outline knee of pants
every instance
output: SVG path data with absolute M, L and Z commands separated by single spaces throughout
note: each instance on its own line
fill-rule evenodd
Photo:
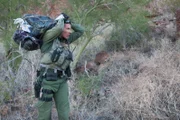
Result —
M 35 107 L 40 111 L 47 111 L 51 110 L 52 105 L 52 101 L 48 102 L 43 101 L 39 100 L 36 104 Z
M 39 100 L 36 107 L 37 107 L 38 111 L 38 120 L 50 120 L 51 119 L 51 115 L 52 101 L 51 102 L 47 102 Z
M 65 111 L 67 112 L 58 112 L 58 118 L 61 120 L 69 120 L 69 112 Z
M 69 116 L 70 109 L 69 104 L 69 102 L 66 103 L 60 106 L 56 106 L 58 114 L 58 116 L 60 120 L 62 119 L 63 120 L 68 120 Z M 57 105 L 57 104 L 56 103 L 56 105 Z

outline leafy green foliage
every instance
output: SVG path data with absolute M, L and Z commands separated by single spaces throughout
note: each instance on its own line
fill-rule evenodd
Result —
M 148 19 L 145 17 L 148 13 L 145 11 L 137 11 L 137 14 L 133 12 L 128 12 L 127 14 L 123 14 L 122 17 L 122 18 L 119 22 L 121 23 L 117 23 L 115 30 L 112 33 L 112 35 L 110 40 L 109 43 L 114 42 L 116 43 L 115 46 L 112 46 L 110 47 L 115 49 L 113 50 L 121 50 L 123 48 L 127 48 L 136 45 L 140 45 L 143 41 L 144 36 L 147 35 L 149 29 L 148 24 Z M 136 15 L 133 15 L 134 14 Z M 117 46 L 118 45 L 120 46 Z
M 72 6 L 72 13 L 70 10 L 69 12 L 74 19 L 84 26 L 85 26 L 86 30 L 86 34 L 84 36 L 86 40 L 82 46 L 81 49 L 74 62 L 76 65 L 76 63 L 80 57 L 81 54 L 88 44 L 95 36 L 100 35 L 103 30 L 101 31 L 97 31 L 97 28 L 101 27 L 109 23 L 113 25 L 115 30 L 113 31 L 111 40 L 114 39 L 113 41 L 116 40 L 121 44 L 123 44 L 119 46 L 120 50 L 122 46 L 126 47 L 128 46 L 137 45 L 135 44 L 141 42 L 142 38 L 142 36 L 141 35 L 148 32 L 148 19 L 146 16 L 150 13 L 144 9 L 145 7 L 151 0 L 92 0 L 88 1 L 78 0 L 69 0 Z M 117 46 L 111 46 L 114 47 L 119 47 Z M 116 35 L 118 36 L 113 36 Z
M 0 95 L 1 93 L 0 101 L 0 105 L 4 102 L 2 101 L 7 101 L 11 99 L 11 92 L 10 92 L 12 88 L 11 85 L 12 82 L 8 81 L 10 82 L 6 82 L 0 81 Z
M 124 8 L 121 8 L 123 12 L 121 13 L 120 14 L 118 20 L 115 24 L 116 25 L 116 29 L 113 31 L 112 35 L 111 40 L 118 40 L 116 41 L 120 43 L 118 44 L 123 44 L 118 47 L 121 49 L 121 46 L 124 46 L 124 48 L 130 47 L 133 45 L 139 45 L 142 41 L 143 36 L 141 35 L 147 35 L 149 27 L 148 26 L 148 18 L 145 17 L 149 14 L 145 9 L 144 11 L 141 7 L 141 6 L 147 4 L 148 1 L 140 2 L 140 0 L 135 2 L 136 1 L 130 1 L 130 0 L 123 3 L 124 4 Z M 118 48 L 117 46 L 114 48 Z

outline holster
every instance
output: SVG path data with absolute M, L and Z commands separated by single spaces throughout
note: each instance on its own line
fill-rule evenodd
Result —
M 65 73 L 67 76 L 67 77 L 71 77 L 72 75 L 70 67 L 70 65 L 66 68 Z
M 42 80 L 42 76 L 40 72 L 41 71 L 37 71 L 37 80 L 33 83 L 34 85 L 34 93 L 36 98 L 39 98 L 40 97 L 40 93 Z
M 37 80 L 33 83 L 34 85 L 34 93 L 36 98 L 39 98 L 40 96 L 42 82 L 43 78 L 46 78 L 47 81 L 54 81 L 58 80 L 58 76 L 59 78 L 63 76 L 63 71 L 52 69 L 48 68 L 47 71 L 45 67 L 43 67 L 39 69 L 41 70 L 39 71 L 37 71 Z
M 34 93 L 36 98 L 39 98 L 40 96 L 41 84 L 36 81 L 35 83 L 34 81 Z

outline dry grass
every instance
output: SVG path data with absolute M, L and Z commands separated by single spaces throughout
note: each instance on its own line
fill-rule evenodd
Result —
M 102 72 L 101 84 L 100 84 L 98 89 L 92 88 L 88 95 L 83 95 L 81 90 L 77 88 L 76 80 L 69 82 L 70 88 L 70 93 L 71 109 L 70 120 L 139 120 L 145 120 L 143 119 L 152 120 L 156 119 L 159 120 L 176 120 L 180 119 L 180 78 L 179 80 L 180 73 L 179 64 L 180 59 L 179 48 L 178 44 L 173 46 L 169 43 L 167 39 L 163 39 L 159 48 L 153 51 L 151 57 L 141 52 L 135 51 L 130 51 L 120 52 L 112 54 L 110 61 L 103 66 L 105 66 Z M 33 120 L 37 118 L 37 112 L 33 105 L 36 101 L 34 97 L 33 92 L 32 84 L 35 78 L 37 60 L 38 54 L 34 53 L 24 55 L 28 60 L 22 61 L 13 83 L 9 85 L 15 89 L 8 89 L 4 86 L 5 90 L 9 90 L 10 93 L 13 92 L 10 99 L 0 106 L 1 120 Z M 11 70 L 9 67 L 9 71 L 3 70 L 5 76 L 10 76 Z M 53 119 L 56 120 L 57 118 L 57 112 L 53 108 Z M 92 76 L 92 78 L 98 78 L 93 76 Z
M 101 72 L 102 77 L 100 81 L 101 83 L 98 89 L 92 88 L 88 95 L 83 95 L 81 89 L 78 88 L 77 83 L 76 76 L 74 76 L 73 81 L 69 81 L 70 91 L 70 99 L 71 107 L 70 120 L 180 120 L 180 67 L 180 48 L 178 44 L 172 46 L 168 39 L 161 39 L 161 44 L 151 51 L 150 55 L 137 51 L 129 51 L 113 53 L 109 62 L 105 64 Z M 33 82 L 36 78 L 36 71 L 39 58 L 39 54 L 35 52 L 23 53 L 19 51 L 21 56 L 28 59 L 23 59 L 17 71 L 13 71 L 14 69 L 9 63 L 13 61 L 7 61 L 1 64 L 0 79 L 0 120 L 33 120 L 37 119 L 37 111 L 33 106 L 36 101 L 34 97 L 33 88 Z M 163 13 L 169 11 L 164 4 L 166 0 L 153 0 L 149 6 L 152 13 L 158 15 Z M 94 50 L 87 50 L 87 55 L 82 56 L 82 58 L 90 59 L 97 52 Z M 52 116 L 53 120 L 57 120 L 57 112 L 53 107 Z M 0 61 L 4 59 L 1 55 Z M 95 76 L 89 76 L 93 78 L 98 78 Z M 154 45 L 158 44 L 156 40 Z M 98 46 L 95 50 L 99 50 Z
M 76 88 L 75 84 L 71 84 L 71 109 L 71 120 L 135 120 L 145 120 L 143 119 L 152 120 L 180 120 L 180 78 L 179 64 L 180 58 L 179 49 L 171 46 L 167 39 L 163 39 L 161 43 L 161 47 L 154 51 L 151 57 L 149 57 L 144 54 L 140 52 L 130 51 L 123 53 L 117 53 L 113 55 L 107 70 L 104 70 L 105 74 L 102 81 L 102 85 L 98 91 L 92 91 L 91 95 L 85 97 L 81 95 L 81 91 Z
M 2 94 L 0 98 L 1 102 L 0 112 L 2 117 L 0 118 L 3 120 L 19 120 L 21 119 L 26 120 L 26 119 L 30 120 L 34 120 L 35 116 L 37 116 L 37 115 L 36 111 L 33 106 L 33 102 L 35 101 L 34 97 L 33 86 L 33 82 L 36 78 L 36 73 L 39 56 L 37 51 L 33 52 L 27 52 L 20 50 L 19 51 L 15 51 L 19 53 L 19 55 L 18 56 L 23 58 L 19 67 L 17 71 L 14 71 L 14 66 L 11 65 L 15 64 L 12 62 L 17 58 L 13 58 L 7 61 L 4 61 L 1 65 L 1 78 L 0 83 L 2 83 L 1 90 L 1 94 Z
M 175 49 L 170 46 L 170 43 L 163 43 L 161 48 L 158 50 L 156 50 L 150 58 L 144 57 L 140 57 L 137 53 L 136 61 L 142 61 L 138 69 L 138 74 L 134 75 L 133 74 L 125 75 L 114 85 L 111 89 L 113 95 L 111 99 L 111 103 L 110 106 L 114 104 L 116 110 L 118 110 L 120 115 L 122 119 L 147 119 L 178 120 L 180 115 L 180 97 L 179 99 L 180 93 L 180 78 L 179 80 L 180 73 L 179 68 L 180 54 Z
M 102 76 L 88 76 L 91 78 L 84 78 L 84 80 L 93 80 L 86 83 L 93 85 L 97 78 L 100 83 L 96 89 L 92 87 L 88 93 L 84 95 L 84 88 L 79 89 L 77 80 L 78 76 L 74 76 L 72 81 L 69 82 L 70 92 L 70 99 L 71 107 L 70 120 L 145 120 L 180 120 L 180 68 L 180 48 L 178 44 L 172 46 L 168 39 L 163 39 L 160 41 L 154 41 L 151 54 L 148 55 L 139 51 L 132 50 L 121 52 L 112 53 L 110 61 L 109 61 L 103 65 L 99 75 Z M 0 109 L 0 120 L 32 120 L 37 119 L 37 111 L 33 106 L 36 101 L 34 97 L 33 88 L 33 82 L 36 78 L 36 71 L 39 58 L 39 54 L 33 52 L 23 53 L 19 51 L 21 56 L 24 58 L 17 71 L 13 71 L 13 67 L 9 65 L 9 61 L 4 62 L 7 64 L 1 64 L 0 81 L 0 90 L 1 95 L 0 100 L 1 104 Z M 52 116 L 53 120 L 57 120 L 57 112 L 53 107 Z M 95 54 L 95 50 L 91 50 L 89 55 Z M 86 57 L 85 55 L 81 58 L 92 59 L 91 57 Z M 7 93 L 8 95 L 2 94 L 3 93 Z M 86 87 L 85 85 L 80 87 Z

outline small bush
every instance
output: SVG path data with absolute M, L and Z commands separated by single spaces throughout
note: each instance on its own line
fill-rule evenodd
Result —
M 77 87 L 81 92 L 83 96 L 87 96 L 91 94 L 92 91 L 97 90 L 100 88 L 100 80 L 101 80 L 100 76 L 89 76 L 89 77 L 86 75 L 81 75 L 78 79 L 77 83 Z
M 130 48 L 133 46 L 139 46 L 144 42 L 144 37 L 148 37 L 149 27 L 148 23 L 149 19 L 145 16 L 147 16 L 150 14 L 147 10 L 140 8 L 143 2 L 142 1 L 137 2 L 137 0 L 135 3 L 131 1 L 127 1 L 122 4 L 122 5 L 126 6 L 126 10 L 124 7 L 124 12 L 122 12 L 123 10 L 119 13 L 118 12 L 119 16 L 114 16 L 114 18 L 118 18 L 118 21 L 115 21 L 115 27 L 110 39 L 107 44 L 109 45 L 110 44 L 111 46 L 111 50 L 113 47 L 115 51 L 120 50 L 123 48 L 123 49 Z M 143 5 L 147 4 L 149 2 L 145 2 Z M 122 7 L 121 9 L 123 9 Z

